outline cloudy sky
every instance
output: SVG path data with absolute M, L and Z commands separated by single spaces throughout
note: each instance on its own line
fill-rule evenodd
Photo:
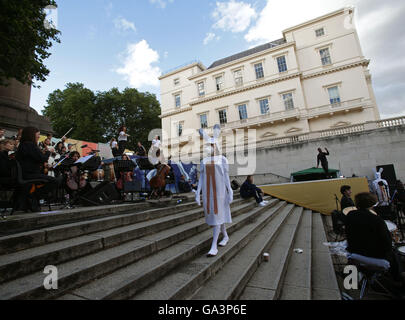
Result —
M 51 48 L 52 56 L 45 62 L 51 72 L 46 82 L 38 83 L 42 88 L 32 88 L 31 106 L 39 112 L 44 108 L 48 95 L 54 90 L 63 88 L 67 82 L 81 82 L 93 91 L 130 87 L 154 93 L 159 97 L 159 74 L 196 59 L 208 66 L 214 61 L 263 43 L 281 38 L 284 29 L 349 5 L 356 6 L 355 22 L 365 57 L 371 60 L 370 68 L 378 105 L 383 118 L 405 115 L 405 1 L 401 0 L 238 0 L 222 1 L 200 0 L 96 0 L 89 1 L 67 0 L 57 0 L 58 9 L 50 14 L 61 32 L 61 43 Z

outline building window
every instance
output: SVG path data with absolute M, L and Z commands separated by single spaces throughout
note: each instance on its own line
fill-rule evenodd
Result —
M 320 37 L 325 35 L 324 28 L 320 28 L 320 29 L 315 30 L 316 37 Z
M 264 72 L 263 68 L 262 63 L 258 63 L 254 65 L 256 75 L 256 79 L 260 79 L 264 77 Z
M 200 115 L 200 120 L 201 128 L 208 128 L 207 114 L 204 114 Z
M 269 103 L 268 99 L 263 99 L 259 101 L 261 114 L 264 115 L 269 113 Z
M 235 84 L 236 86 L 240 86 L 244 84 L 243 83 L 242 70 L 236 70 L 235 72 L 234 70 L 234 74 Z
M 239 105 L 238 108 L 239 112 L 240 120 L 244 120 L 248 118 L 247 113 L 247 108 L 246 104 L 241 104 L 243 105 Z
M 278 57 L 277 60 L 278 68 L 280 73 L 285 72 L 287 71 L 287 67 L 286 60 L 285 56 L 280 56 L 282 57 Z
M 328 91 L 330 100 L 330 104 L 333 106 L 339 106 L 341 101 L 340 98 L 339 91 L 337 86 L 329 88 L 328 87 Z
M 205 93 L 204 82 L 200 82 L 197 84 L 198 88 L 198 93 L 200 97 L 205 95 Z
M 179 122 L 177 128 L 179 138 L 182 134 L 184 123 L 185 122 Z
M 174 85 L 176 86 L 180 84 L 180 80 L 181 79 L 177 78 L 175 79 L 174 80 Z
M 330 48 L 320 49 L 320 53 L 322 64 L 323 66 L 328 65 L 332 63 L 331 60 L 329 49 Z
M 227 122 L 227 116 L 226 109 L 222 109 L 224 110 L 219 110 L 219 118 L 220 124 L 226 124 Z
M 217 91 L 218 91 L 222 90 L 224 85 L 223 82 L 223 78 L 224 77 L 220 76 L 215 78 L 216 80 L 216 85 Z
M 175 97 L 175 104 L 176 108 L 178 108 L 182 105 L 181 104 L 180 94 L 176 94 Z
M 291 93 L 285 93 L 287 94 L 283 94 L 283 99 L 286 111 L 287 110 L 289 110 L 294 109 L 293 94 Z

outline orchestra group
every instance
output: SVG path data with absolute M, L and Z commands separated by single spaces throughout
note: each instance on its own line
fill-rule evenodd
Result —
M 112 153 L 115 159 L 119 159 L 119 167 L 114 163 L 105 164 L 98 155 L 98 150 L 93 150 L 82 158 L 75 144 L 68 144 L 65 135 L 57 142 L 53 139 L 52 134 L 48 134 L 44 140 L 39 142 L 40 132 L 37 128 L 29 127 L 19 130 L 17 135 L 11 138 L 5 138 L 3 129 L 0 129 L 0 156 L 1 164 L 0 179 L 1 186 L 6 187 L 13 184 L 12 180 L 12 168 L 17 160 L 22 170 L 22 178 L 26 180 L 38 181 L 37 188 L 31 190 L 30 196 L 47 201 L 66 202 L 70 205 L 78 204 L 79 195 L 86 193 L 91 187 L 91 182 L 108 181 L 114 183 L 119 191 L 124 190 L 124 184 L 133 180 L 133 172 L 134 166 L 125 152 L 129 135 L 126 127 L 122 126 L 118 131 L 118 139 L 113 138 L 110 143 Z M 149 153 L 139 140 L 133 154 L 142 157 L 148 156 L 148 162 L 152 171 L 150 178 L 150 185 L 156 186 L 156 195 L 162 194 L 168 178 L 174 179 L 174 175 L 170 160 L 166 163 L 161 147 L 160 136 L 154 136 Z M 191 189 L 190 181 L 183 181 L 178 185 L 187 190 Z M 28 210 L 35 211 L 38 206 L 33 209 L 30 204 Z M 27 210 L 23 204 L 22 209 Z M 125 193 L 121 196 L 125 197 Z

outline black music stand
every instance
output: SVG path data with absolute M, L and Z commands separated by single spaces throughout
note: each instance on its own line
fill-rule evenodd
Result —
M 151 170 L 155 169 L 155 166 L 148 161 L 150 160 L 146 157 L 142 158 L 143 157 L 136 159 L 136 163 L 137 163 L 139 169 L 144 171 L 144 178 L 145 186 L 142 192 L 147 193 L 148 193 L 148 191 L 146 187 L 147 175 L 146 170 Z
M 114 160 L 113 165 L 114 163 L 114 170 L 116 174 L 122 172 L 133 172 L 135 168 L 135 163 L 131 160 Z M 134 192 L 142 192 L 142 186 L 138 187 L 136 181 L 123 181 L 121 193 L 130 193 L 131 195 L 131 202 L 134 202 Z

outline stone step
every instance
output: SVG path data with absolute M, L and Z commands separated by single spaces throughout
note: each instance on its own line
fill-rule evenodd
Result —
M 55 265 L 104 249 L 112 247 L 120 244 L 129 241 L 185 223 L 191 221 L 198 219 L 203 215 L 203 210 L 200 206 L 190 211 L 181 212 L 164 217 L 155 219 L 151 221 L 144 221 L 137 223 L 90 234 L 72 239 L 64 240 L 1 256 L 0 265 L 0 283 L 5 282 L 41 269 L 50 264 Z M 242 202 L 239 198 L 233 205 L 237 206 Z M 247 206 L 254 206 L 254 203 L 250 202 Z
M 226 247 L 220 248 L 218 255 L 212 258 L 208 258 L 204 255 L 199 255 L 165 276 L 154 284 L 142 291 L 132 297 L 132 299 L 140 300 L 157 299 L 162 300 L 175 299 L 177 300 L 186 298 L 204 283 L 227 263 L 255 237 L 268 222 L 277 217 L 287 204 L 286 202 L 280 202 L 272 208 L 267 207 L 256 209 L 263 212 L 252 221 L 233 234 L 231 236 L 232 226 L 227 228 L 230 239 Z M 207 235 L 208 249 L 212 240 L 212 229 Z
M 260 263 L 256 271 L 247 283 L 242 293 L 237 297 L 242 300 L 254 300 L 258 299 L 263 300 L 274 300 L 278 298 L 287 268 L 289 259 L 293 248 L 292 247 L 296 234 L 298 226 L 302 218 L 303 208 L 299 207 L 294 207 L 291 213 L 286 219 L 285 223 L 281 225 L 277 231 L 276 237 L 267 248 L 267 252 L 270 254 L 269 261 Z
M 312 274 L 312 300 L 341 300 L 341 296 L 329 248 L 322 243 L 327 242 L 326 236 L 322 220 L 321 214 L 317 213 L 313 213 L 312 228 L 312 266 L 311 270 Z
M 203 218 L 145 237 L 128 242 L 115 247 L 99 251 L 68 262 L 57 264 L 50 258 L 41 268 L 48 264 L 57 265 L 59 280 L 58 282 L 59 290 L 44 290 L 43 285 L 44 275 L 41 269 L 34 273 L 0 285 L 0 299 L 34 299 L 39 298 L 43 299 L 62 294 L 66 291 L 126 266 L 170 246 L 189 237 L 194 236 L 199 232 L 207 229 L 209 227 L 205 224 L 204 218 Z M 236 215 L 241 215 L 242 224 L 247 222 L 252 218 L 252 214 L 242 214 L 251 211 L 255 207 L 255 203 L 250 202 L 241 204 L 232 210 Z M 271 200 L 274 204 L 279 200 Z M 102 242 L 99 238 L 98 241 Z
M 41 228 L 86 220 L 120 214 L 127 212 L 135 212 L 145 210 L 152 207 L 148 202 L 141 202 L 143 203 L 113 205 L 103 206 L 87 207 L 71 209 L 58 210 L 49 212 L 33 213 L 9 216 L 4 220 L 0 220 L 0 235 L 2 236 L 11 235 L 20 232 L 25 232 Z
M 45 228 L 38 229 L 33 231 L 18 233 L 12 235 L 0 237 L 0 255 L 14 252 L 54 242 L 85 235 L 96 232 L 110 229 L 165 216 L 198 207 L 193 203 L 180 204 L 182 205 L 171 206 L 167 208 L 157 208 L 139 212 L 121 214 L 71 223 Z
M 175 268 L 185 264 L 191 259 L 197 255 L 205 255 L 211 244 L 212 229 L 204 222 L 205 228 L 203 232 L 169 247 L 168 248 L 119 270 L 70 292 L 60 299 L 69 299 L 69 294 L 88 299 L 127 299 L 152 283 L 158 280 Z M 256 208 L 247 213 L 235 217 L 232 224 L 229 229 L 229 234 L 235 233 L 241 228 L 250 222 L 263 212 L 266 208 Z M 280 202 L 277 200 L 271 200 L 269 207 L 275 206 Z
M 171 201 L 163 199 L 163 200 L 155 202 L 146 201 L 137 203 L 128 203 L 89 207 L 85 207 L 69 209 L 58 210 L 46 212 L 23 214 L 16 214 L 12 216 L 7 216 L 6 220 L 0 220 L 0 236 L 11 235 L 20 232 L 25 232 L 42 228 L 87 220 L 100 218 L 125 213 L 132 213 L 160 207 L 163 208 L 176 205 L 176 200 L 174 197 Z M 180 195 L 184 199 L 183 203 L 188 202 L 194 202 L 195 196 L 194 192 Z M 240 197 L 239 193 L 235 193 L 234 199 L 239 199 Z
M 233 300 L 237 299 L 252 276 L 262 262 L 263 252 L 270 252 L 267 249 L 276 238 L 283 224 L 289 220 L 288 217 L 294 212 L 294 205 L 290 204 L 285 207 L 282 211 L 265 226 L 256 237 L 251 240 L 247 246 L 237 253 L 235 257 L 231 260 L 215 275 L 194 293 L 186 298 L 196 300 Z
M 293 248 L 302 249 L 304 253 L 300 254 L 292 254 L 289 261 L 281 292 L 279 299 L 282 300 L 311 300 L 311 268 L 312 246 L 311 235 L 312 237 L 312 211 L 308 210 L 304 210 L 301 222 L 298 228 L 296 238 L 293 245 Z

